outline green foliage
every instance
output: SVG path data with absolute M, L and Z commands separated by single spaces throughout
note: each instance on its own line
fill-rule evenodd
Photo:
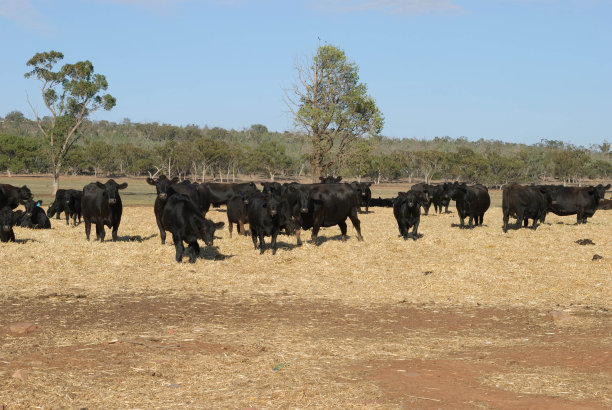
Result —
M 348 61 L 344 52 L 332 45 L 318 46 L 317 52 L 309 66 L 297 67 L 299 83 L 295 88 L 295 95 L 289 97 L 293 107 L 296 125 L 305 130 L 312 144 L 312 154 L 313 180 L 318 180 L 319 175 L 343 160 L 353 142 L 360 137 L 377 135 L 382 129 L 384 120 L 382 114 L 377 107 L 373 98 L 368 95 L 366 85 L 359 82 L 358 67 L 354 62 Z
M 13 173 L 25 173 L 42 172 L 46 170 L 45 159 L 41 157 L 41 150 L 40 141 L 32 138 L 13 136 L 15 135 L 0 134 L 0 170 L 5 171 L 9 171 Z
M 269 176 L 271 180 L 274 180 L 275 175 L 286 173 L 292 165 L 294 163 L 289 156 L 287 156 L 284 146 L 276 142 L 271 141 L 267 141 L 262 143 L 248 153 L 246 160 L 247 170 L 255 172 L 264 172 Z

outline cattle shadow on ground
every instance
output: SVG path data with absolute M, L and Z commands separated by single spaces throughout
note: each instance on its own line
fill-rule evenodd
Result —
M 147 241 L 159 235 L 157 234 L 152 234 L 146 237 L 143 237 L 139 235 L 127 236 L 118 236 L 117 241 L 120 242 L 137 242 L 141 243 L 145 241 Z
M 41 242 L 35 239 L 30 238 L 20 239 L 16 238 L 14 242 L 20 244 L 25 244 L 29 242 L 37 243 Z
M 476 225 L 475 225 L 471 228 L 470 228 L 468 223 L 465 223 L 463 227 L 464 228 L 462 228 L 460 224 L 456 223 L 451 223 L 451 227 L 456 228 L 465 229 L 472 229 L 482 227 L 488 227 L 488 224 Z
M 319 246 L 323 244 L 328 241 L 342 241 L 342 235 L 340 234 L 341 235 L 329 236 L 318 236 L 314 245 Z M 357 236 L 352 236 L 347 234 L 347 241 L 349 241 L 353 240 L 357 241 Z
M 220 253 L 217 246 L 206 246 L 201 248 L 198 257 L 200 259 L 211 260 L 215 261 L 220 260 L 225 260 L 233 257 L 236 255 L 224 255 Z
M 424 235 L 420 233 L 417 233 L 416 235 L 416 239 L 419 239 L 423 237 Z M 412 234 L 408 234 L 408 239 L 413 239 L 414 241 L 414 236 Z M 403 238 L 403 237 L 400 233 L 397 237 L 399 238 Z

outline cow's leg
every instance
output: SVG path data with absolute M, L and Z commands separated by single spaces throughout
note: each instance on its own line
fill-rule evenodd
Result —
M 523 225 L 524 211 L 523 209 L 518 209 L 517 214 L 517 218 L 516 229 L 519 230 L 522 226 Z
M 302 245 L 301 236 L 301 229 L 298 228 L 296 231 L 295 236 L 296 234 L 296 242 L 297 246 L 301 246 Z
M 272 233 L 271 240 L 272 254 L 275 255 L 277 250 L 277 237 L 279 232 L 276 230 Z
M 117 241 L 118 237 L 117 233 L 118 231 L 118 224 L 114 226 L 113 225 L 112 232 L 112 239 L 113 241 Z M 104 227 L 101 228 L 104 230 Z
M 229 219 L 228 218 L 228 223 L 229 237 L 232 238 L 233 224 L 233 222 L 229 221 Z M 238 225 L 238 233 L 240 233 L 240 230 Z
M 100 242 L 104 242 L 105 236 L 105 231 L 104 224 L 102 223 L 98 224 L 96 224 L 97 235 L 99 236 Z
M 474 226 L 474 218 L 472 214 L 469 215 L 468 224 L 468 225 L 471 230 Z
M 175 235 L 174 233 L 172 234 L 176 252 L 176 256 L 175 258 L 177 262 L 181 262 L 184 250 L 184 247 L 182 239 L 179 235 Z
M 399 222 L 398 225 L 400 233 L 404 240 L 407 240 L 408 236 L 408 231 L 404 223 L 403 222 Z
M 509 209 L 504 209 L 503 212 L 503 232 L 506 233 L 507 231 L 509 219 Z
M 315 217 L 313 223 L 311 239 L 311 243 L 315 244 L 316 245 L 318 233 L 322 224 L 322 221 L 318 220 L 321 218 Z
M 160 232 L 161 244 L 164 245 L 166 240 L 166 232 L 162 224 L 161 217 L 161 215 L 156 215 L 156 221 L 158 228 Z
M 257 233 L 255 229 L 254 229 L 252 225 L 250 229 L 251 230 L 251 234 L 254 247 L 255 250 L 257 250 Z
M 200 249 L 197 240 L 195 241 L 190 243 L 188 247 L 189 261 L 191 263 L 195 263 L 197 256 L 199 256 Z
M 358 218 L 358 216 L 355 208 L 353 208 L 349 214 L 349 218 L 351 221 L 358 234 L 358 240 L 363 242 L 363 238 L 361 232 L 360 225 L 360 221 Z
M 89 219 L 85 218 L 85 236 L 89 241 L 89 235 L 91 232 L 91 222 Z
M 66 212 L 65 215 L 66 221 L 66 225 L 70 225 L 69 224 L 70 215 L 69 212 Z
M 258 235 L 259 236 L 260 250 L 260 254 L 263 254 L 265 250 L 265 236 L 263 231 L 260 231 Z
M 419 224 L 420 222 L 421 221 L 417 220 L 414 225 L 412 232 L 412 238 L 415 242 L 418 238 L 418 232 L 417 234 Z
M 341 232 L 341 240 L 344 242 L 346 242 L 347 238 L 347 226 L 346 221 L 343 221 L 337 224 L 340 228 Z

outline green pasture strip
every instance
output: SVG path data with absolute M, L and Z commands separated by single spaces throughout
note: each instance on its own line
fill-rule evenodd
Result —
M 116 178 L 117 183 L 128 182 L 128 187 L 120 192 L 124 206 L 142 206 L 153 205 L 155 198 L 155 187 L 151 186 L 147 184 L 145 178 Z M 17 186 L 27 185 L 33 193 L 34 198 L 43 200 L 43 205 L 49 205 L 53 199 L 52 194 L 53 178 L 49 176 L 22 176 L 8 177 L 4 176 L 0 178 L 0 183 L 10 184 Z M 409 184 L 405 183 L 398 183 L 396 184 L 382 184 L 378 186 L 374 184 L 371 187 L 373 198 L 392 198 L 396 197 L 398 192 L 409 190 L 414 183 Z M 77 189 L 81 190 L 87 183 L 98 181 L 105 183 L 109 178 L 97 178 L 90 176 L 65 176 L 60 179 L 60 188 L 67 189 Z M 502 192 L 498 190 L 490 190 L 489 193 L 491 197 L 491 207 L 501 207 L 502 196 Z M 451 202 L 451 208 L 455 204 Z

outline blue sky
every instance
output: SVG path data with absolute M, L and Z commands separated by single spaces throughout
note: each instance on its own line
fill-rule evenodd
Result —
M 386 118 L 383 136 L 430 138 L 441 136 L 493 139 L 532 144 L 546 138 L 587 146 L 612 140 L 612 0 L 282 0 L 0 0 L 0 117 L 15 109 L 32 118 L 32 112 L 26 101 L 26 91 L 42 115 L 44 111 L 37 80 L 24 78 L 27 60 L 40 51 L 57 50 L 65 54 L 64 63 L 90 59 L 98 73 L 105 74 L 110 86 L 108 92 L 117 98 L 117 106 L 111 111 L 95 112 L 94 120 L 149 122 L 242 129 L 260 123 L 275 131 L 295 129 L 285 101 L 285 91 L 296 83 L 295 64 L 311 58 L 319 43 L 329 43 L 344 50 L 348 58 L 358 64 L 360 76 Z

